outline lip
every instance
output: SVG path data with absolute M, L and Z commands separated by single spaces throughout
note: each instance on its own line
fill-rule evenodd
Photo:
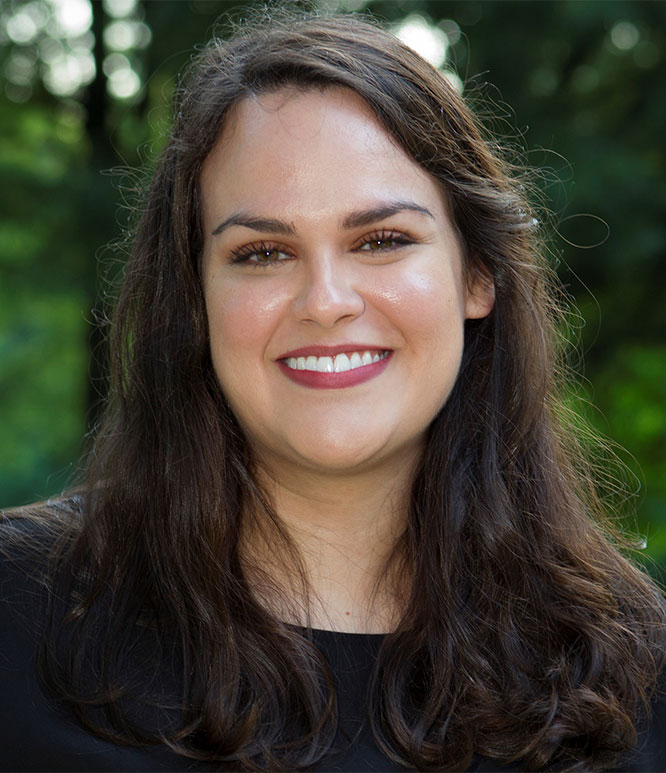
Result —
M 277 362 L 278 367 L 290 380 L 302 386 L 318 389 L 335 389 L 352 387 L 370 380 L 381 374 L 388 365 L 393 355 L 393 350 L 380 349 L 375 347 L 354 348 L 358 345 L 352 345 L 352 349 L 348 346 L 338 347 L 312 347 L 294 350 L 283 357 L 314 356 L 332 356 L 333 350 L 336 354 L 354 351 L 389 351 L 388 355 L 383 359 L 365 366 L 338 373 L 322 373 L 317 371 L 297 370 L 288 367 L 280 358 Z M 321 350 L 321 354 L 317 353 Z
M 307 346 L 292 350 L 280 355 L 276 360 L 283 360 L 292 357 L 301 357 L 314 356 L 318 357 L 327 356 L 334 356 L 341 353 L 360 352 L 368 351 L 375 352 L 392 351 L 386 346 L 355 343 L 345 343 L 339 345 L 329 346 L 317 345 Z

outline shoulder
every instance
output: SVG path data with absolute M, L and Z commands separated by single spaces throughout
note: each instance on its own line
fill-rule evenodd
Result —
M 80 726 L 64 701 L 44 687 L 41 659 L 43 646 L 53 631 L 48 622 L 55 604 L 60 611 L 61 602 L 58 586 L 52 587 L 51 578 L 59 565 L 54 559 L 63 540 L 73 533 L 66 525 L 73 512 L 67 503 L 41 503 L 34 509 L 0 513 L 0 750 L 0 771 L 64 771 L 119 770 L 128 771 L 187 770 L 189 762 L 161 750 L 123 747 L 99 739 Z
M 4 562 L 28 553 L 31 546 L 43 549 L 47 551 L 58 535 L 70 530 L 72 526 L 79 522 L 82 510 L 82 498 L 76 494 L 66 498 L 52 499 L 25 506 L 0 510 L 0 558 Z
M 71 533 L 77 510 L 75 502 L 71 499 L 50 501 L 23 508 L 0 511 L 0 623 L 8 623 L 10 618 L 23 615 L 34 617 L 48 595 L 50 572 L 58 545 Z
M 651 703 L 649 714 L 641 716 L 637 724 L 638 740 L 632 752 L 625 757 L 622 762 L 616 769 L 620 773 L 637 773 L 666 771 L 666 666 L 661 673 Z
M 20 644 L 25 644 L 23 636 L 40 615 L 47 598 L 48 587 L 46 577 L 52 540 L 47 529 L 38 522 L 15 513 L 0 516 L 0 650 L 4 656 Z
M 49 597 L 46 570 L 49 540 L 45 531 L 38 521 L 13 513 L 0 517 L 0 685 L 0 745 L 4 746 L 11 734 L 13 743 L 23 723 L 41 700 L 35 666 L 46 623 Z

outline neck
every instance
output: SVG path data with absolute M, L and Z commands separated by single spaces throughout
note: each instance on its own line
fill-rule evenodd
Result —
M 282 589 L 281 598 L 289 598 L 301 606 L 300 614 L 285 608 L 274 612 L 286 622 L 303 624 L 307 621 L 312 627 L 350 632 L 385 633 L 395 627 L 400 616 L 406 589 L 406 578 L 389 561 L 394 555 L 396 545 L 406 526 L 410 486 L 417 459 L 411 459 L 407 465 L 403 458 L 400 464 L 346 475 L 297 471 L 293 469 L 265 471 L 258 476 L 300 561 L 309 588 L 308 601 L 304 601 L 294 582 L 299 573 L 295 563 L 285 560 L 284 552 L 276 551 L 274 536 L 253 527 L 244 537 L 245 555 L 251 557 L 251 566 L 260 566 L 264 575 L 268 574 L 274 586 Z

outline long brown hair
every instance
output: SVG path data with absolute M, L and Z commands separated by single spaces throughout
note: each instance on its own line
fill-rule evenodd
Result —
M 462 366 L 452 394 L 429 428 L 425 452 L 413 483 L 408 524 L 392 555 L 413 580 L 404 615 L 382 646 L 371 684 L 369 720 L 379 747 L 392 759 L 420 769 L 464 769 L 474 753 L 536 769 L 560 760 L 574 769 L 601 769 L 634 744 L 636 713 L 647 706 L 662 663 L 664 610 L 660 589 L 622 554 L 586 456 L 563 406 L 559 288 L 541 247 L 542 235 L 521 186 L 460 96 L 442 75 L 392 35 L 358 15 L 273 18 L 242 26 L 230 41 L 214 40 L 199 54 L 179 89 L 172 131 L 143 202 L 111 330 L 112 391 L 89 461 L 86 489 L 56 521 L 63 527 L 54 577 L 65 605 L 54 604 L 41 666 L 48 687 L 72 706 L 82 722 L 96 734 L 124 743 L 165 742 L 186 757 L 255 768 L 302 769 L 321 759 L 335 734 L 335 700 L 329 671 L 310 640 L 256 602 L 239 549 L 242 519 L 252 517 L 279 536 L 273 547 L 298 562 L 270 502 L 253 477 L 249 448 L 212 371 L 199 267 L 202 239 L 198 185 L 201 168 L 234 103 L 287 85 L 306 90 L 338 85 L 354 90 L 370 105 L 388 132 L 446 191 L 465 249 L 466 276 L 491 275 L 496 291 L 495 308 L 486 319 L 467 321 Z M 140 726 L 132 711 L 133 700 L 175 710 L 156 730 Z M 173 696 L 162 693 L 166 672 L 176 686 Z M 149 659 L 141 655 L 140 641 L 151 641 Z

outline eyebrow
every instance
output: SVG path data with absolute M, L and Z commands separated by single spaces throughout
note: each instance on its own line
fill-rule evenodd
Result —
M 353 211 L 346 216 L 342 222 L 343 229 L 349 229 L 366 226 L 404 211 L 409 211 L 419 213 L 427 216 L 434 220 L 434 216 L 430 210 L 412 201 L 396 201 L 378 205 L 370 209 Z
M 422 214 L 434 220 L 434 216 L 430 210 L 412 201 L 401 200 L 379 204 L 378 206 L 363 210 L 355 210 L 346 215 L 342 222 L 342 227 L 346 230 L 366 226 L 404 211 L 409 211 Z M 258 217 L 238 212 L 223 221 L 211 232 L 215 237 L 231 226 L 242 226 L 253 230 L 274 233 L 293 237 L 296 233 L 294 225 L 276 218 Z

